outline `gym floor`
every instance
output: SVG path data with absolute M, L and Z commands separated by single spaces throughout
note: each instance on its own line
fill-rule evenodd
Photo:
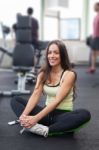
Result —
M 0 96 L 0 149 L 3 150 L 35 150 L 61 150 L 59 149 L 66 150 L 98 150 L 99 148 L 99 97 L 99 70 L 98 68 L 95 74 L 87 74 L 86 71 L 86 67 L 80 66 L 76 66 L 75 69 L 78 75 L 77 86 L 77 97 L 74 103 L 74 108 L 85 108 L 89 110 L 91 112 L 92 118 L 88 125 L 84 128 L 83 128 L 73 136 L 65 135 L 66 136 L 50 137 L 46 138 L 30 133 L 25 132 L 21 135 L 20 136 L 19 132 L 21 128 L 18 124 L 16 125 L 10 126 L 7 124 L 8 122 L 16 119 L 16 117 L 12 111 L 10 105 L 10 103 L 11 97 L 4 97 Z M 14 82 L 16 78 L 16 76 L 15 72 L 1 70 L 0 73 L 0 90 L 11 90 L 16 88 L 17 86 Z M 27 84 L 27 89 L 33 90 L 34 85 L 31 85 Z M 43 105 L 44 103 L 44 97 L 42 97 L 40 104 Z M 28 99 L 29 96 L 23 96 Z

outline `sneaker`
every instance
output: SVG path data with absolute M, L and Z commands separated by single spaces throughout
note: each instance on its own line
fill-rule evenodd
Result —
M 49 128 L 46 126 L 39 124 L 37 124 L 32 127 L 28 129 L 25 129 L 27 131 L 29 131 L 36 134 L 41 135 L 45 137 L 49 136 L 48 135 Z M 23 131 L 22 129 L 20 132 L 21 134 L 23 133 L 24 129 L 23 127 Z M 23 132 L 21 133 L 21 132 L 22 131 Z
M 89 68 L 87 71 L 87 73 L 89 73 L 94 74 L 96 70 L 96 69 Z

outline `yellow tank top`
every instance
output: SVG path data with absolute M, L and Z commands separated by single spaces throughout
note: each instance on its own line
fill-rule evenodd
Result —
M 73 94 L 74 96 L 73 87 L 68 94 L 57 107 L 56 109 L 67 110 L 72 111 L 73 109 Z M 56 96 L 57 93 L 59 89 L 60 84 L 59 86 L 59 84 L 55 86 L 50 86 L 45 84 L 44 87 L 44 92 L 47 96 L 46 99 L 46 103 L 44 104 L 48 105 L 49 103 L 53 101 Z

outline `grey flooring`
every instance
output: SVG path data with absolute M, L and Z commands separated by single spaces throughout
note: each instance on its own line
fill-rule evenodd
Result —
M 0 97 L 0 150 L 61 150 L 99 150 L 99 70 L 98 68 L 95 74 L 87 74 L 86 71 L 87 68 L 82 66 L 75 67 L 77 74 L 77 87 L 76 85 L 77 91 L 77 97 L 75 101 L 74 102 L 74 108 L 84 108 L 88 109 L 91 113 L 92 118 L 88 125 L 84 128 L 83 128 L 77 133 L 73 136 L 65 136 L 51 137 L 45 138 L 29 133 L 24 132 L 23 136 L 19 134 L 21 127 L 18 125 L 9 126 L 7 123 L 8 123 L 8 121 L 16 119 L 16 117 L 12 111 L 10 105 L 10 103 L 11 97 Z M 10 72 L 0 71 L 0 90 L 9 90 L 16 89 L 16 85 L 17 86 L 14 82 L 16 78 L 16 74 L 14 72 Z M 33 85 L 27 85 L 27 89 L 33 90 Z M 43 105 L 44 103 L 44 99 L 43 96 L 40 104 Z M 23 96 L 27 98 L 30 96 Z

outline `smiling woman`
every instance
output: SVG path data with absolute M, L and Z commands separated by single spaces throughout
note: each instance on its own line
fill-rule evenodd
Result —
M 48 60 L 50 65 L 55 67 L 56 66 L 60 64 L 60 53 L 59 49 L 56 44 L 54 44 L 50 46 L 48 53 Z
M 13 110 L 19 119 L 19 121 L 24 130 L 26 130 L 37 134 L 42 135 L 45 137 L 52 135 L 62 134 L 66 134 L 68 132 L 73 132 L 86 123 L 90 120 L 91 116 L 89 111 L 84 109 L 81 109 L 73 110 L 73 103 L 75 96 L 75 84 L 77 76 L 75 72 L 72 69 L 65 44 L 62 41 L 58 40 L 54 40 L 49 43 L 47 48 L 46 51 L 46 66 L 42 68 L 38 75 L 36 84 L 33 92 L 31 96 L 28 101 L 27 103 L 25 99 L 24 99 L 20 97 L 16 97 L 12 98 L 11 102 L 11 106 Z M 42 93 L 45 93 L 46 97 L 45 106 L 43 107 L 39 106 L 38 103 L 40 100 Z M 24 131 L 22 130 L 21 134 Z

